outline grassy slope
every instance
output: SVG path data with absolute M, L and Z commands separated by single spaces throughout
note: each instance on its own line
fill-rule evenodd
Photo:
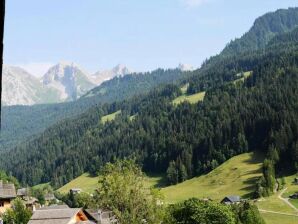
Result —
M 265 198 L 257 202 L 257 205 L 260 209 L 272 211 L 286 213 L 296 215 L 298 215 L 298 213 L 296 212 L 289 206 L 284 202 L 278 198 L 279 193 L 281 192 L 277 192 L 277 193 L 267 198 Z M 271 224 L 289 224 L 298 223 L 298 216 L 294 216 L 279 214 L 277 214 L 261 212 L 262 215 L 266 222 L 266 223 Z M 295 176 L 287 176 L 286 178 L 285 176 L 287 190 L 283 196 L 283 197 L 287 197 L 291 194 L 297 191 L 298 191 L 298 185 L 293 185 L 292 182 L 293 181 Z M 293 204 L 298 208 L 298 204 L 296 200 Z
M 180 96 L 173 100 L 173 104 L 176 105 L 177 105 L 184 102 L 185 101 L 190 102 L 188 103 L 194 104 L 200 101 L 204 101 L 203 100 L 205 96 L 205 92 L 200 92 L 192 95 L 188 95 L 184 94 Z
M 98 188 L 98 177 L 93 177 L 88 174 L 89 173 L 85 173 L 80 176 L 65 185 L 59 189 L 57 190 L 62 193 L 68 193 L 70 189 L 74 188 L 78 188 L 82 189 L 82 191 L 90 193 L 93 193 L 96 188 Z M 165 185 L 164 176 L 160 175 L 156 175 L 150 174 L 147 179 L 146 177 L 145 187 L 160 187 Z
M 248 196 L 254 191 L 255 181 L 261 174 L 261 169 L 263 156 L 257 154 L 247 153 L 232 158 L 208 174 L 197 177 L 174 186 L 165 187 L 165 177 L 160 175 L 149 175 L 145 185 L 148 187 L 160 187 L 167 203 L 172 203 L 184 200 L 191 197 L 198 197 L 200 198 L 209 197 L 217 201 L 221 200 L 224 196 L 236 194 L 246 198 Z M 80 188 L 86 192 L 92 193 L 98 185 L 98 177 L 91 177 L 86 173 L 67 184 L 58 190 L 59 192 L 66 193 L 72 188 Z M 260 209 L 295 214 L 292 208 L 291 208 L 277 197 L 278 193 L 255 203 Z M 295 223 L 298 219 L 298 217 L 280 214 L 266 213 L 262 212 L 262 215 L 268 224 L 290 224 Z M 298 187 L 290 184 L 294 177 L 295 176 L 286 177 L 286 182 L 288 189 L 287 194 L 295 192 Z
M 266 224 L 294 224 L 298 223 L 298 217 L 285 215 L 276 214 L 268 213 L 261 213 L 262 216 L 266 222 Z
M 98 185 L 98 178 L 96 177 L 91 177 L 88 173 L 84 173 L 84 174 L 73 180 L 65 185 L 59 189 L 57 190 L 62 193 L 67 193 L 72 188 L 81 188 L 83 191 L 91 193 L 95 190 Z
M 194 178 L 177 185 L 164 188 L 162 191 L 165 195 L 166 201 L 173 203 L 181 201 L 191 197 L 195 197 L 202 198 L 209 197 L 214 200 L 219 201 L 228 195 L 239 195 L 245 198 L 249 196 L 253 191 L 255 186 L 255 182 L 261 175 L 261 170 L 263 157 L 260 155 L 250 153 L 246 153 L 232 158 L 217 168 L 206 175 Z
M 106 123 L 106 122 L 114 120 L 117 115 L 121 114 L 121 110 L 117 111 L 113 113 L 106 115 L 101 118 L 102 123 Z
M 244 82 L 245 80 L 246 79 L 250 76 L 252 75 L 252 71 L 248 71 L 243 73 L 243 77 L 235 80 L 234 79 L 233 83 L 236 84 L 240 82 Z
M 298 173 L 297 175 L 294 175 L 285 177 L 285 180 L 287 189 L 284 195 L 282 196 L 284 197 L 288 197 L 296 192 L 298 192 L 298 185 L 294 184 L 293 183 L 295 177 L 298 177 Z M 298 199 L 292 200 L 294 199 L 290 199 L 290 201 L 298 210 Z

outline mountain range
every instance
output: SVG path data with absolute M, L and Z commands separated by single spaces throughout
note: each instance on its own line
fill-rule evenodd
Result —
M 76 100 L 93 88 L 99 85 L 103 82 L 111 79 L 117 76 L 123 76 L 133 72 L 123 65 L 118 65 L 110 70 L 99 71 L 92 75 L 91 75 L 79 66 L 74 63 L 64 62 L 60 62 L 52 67 L 40 78 L 38 78 L 19 67 L 13 66 L 5 65 L 3 71 L 3 92 L 2 105 L 28 105 L 64 102 Z
M 117 65 L 111 69 L 107 70 L 98 71 L 93 74 L 90 74 L 75 63 L 69 62 L 60 62 L 53 66 L 40 78 L 38 78 L 20 67 L 7 65 L 4 65 L 3 74 L 3 93 L 2 104 L 3 106 L 16 105 L 27 105 L 57 103 L 75 101 L 95 87 L 99 86 L 104 82 L 112 79 L 115 77 L 123 77 L 134 72 L 124 65 L 120 64 Z M 190 71 L 194 69 L 191 65 L 179 64 L 178 68 L 182 71 Z

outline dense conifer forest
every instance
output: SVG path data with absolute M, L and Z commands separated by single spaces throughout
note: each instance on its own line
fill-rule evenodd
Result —
M 56 124 L 37 137 L 1 154 L 0 161 L 0 168 L 8 170 L 24 184 L 34 185 L 40 183 L 50 182 L 55 187 L 61 186 L 86 171 L 95 174 L 107 162 L 126 157 L 134 157 L 146 172 L 167 173 L 169 184 L 174 184 L 195 176 L 208 172 L 235 155 L 250 151 L 261 151 L 266 157 L 264 164 L 264 175 L 258 182 L 257 195 L 269 195 L 273 190 L 273 178 L 284 170 L 298 171 L 298 121 L 297 116 L 298 106 L 297 102 L 298 96 L 298 29 L 292 30 L 298 22 L 293 19 L 289 24 L 286 19 L 295 18 L 298 9 L 289 9 L 266 15 L 255 23 L 260 30 L 263 22 L 271 20 L 270 27 L 278 27 L 288 23 L 287 28 L 277 32 L 277 36 L 266 34 L 266 41 L 257 48 L 246 37 L 253 34 L 247 33 L 242 40 L 244 46 L 250 46 L 247 51 L 236 50 L 229 54 L 223 53 L 206 61 L 200 69 L 189 74 L 175 83 L 156 86 L 147 94 L 137 95 L 122 101 L 95 106 L 77 117 L 64 120 Z M 193 104 L 185 102 L 175 106 L 172 101 L 183 93 L 180 88 L 189 83 L 187 93 L 190 94 L 207 91 L 203 101 Z M 102 122 L 101 117 L 121 110 L 114 121 Z M 233 41 L 223 52 L 230 51 L 233 45 Z M 269 32 L 266 28 L 268 24 L 264 22 L 263 32 Z M 243 72 L 250 72 L 250 76 L 242 77 Z M 252 33 L 257 28 L 251 28 Z M 282 16 L 283 20 L 278 19 Z
M 190 73 L 186 72 L 182 72 L 178 69 L 170 69 L 166 70 L 162 69 L 157 69 L 157 70 L 145 73 L 136 73 L 124 76 L 125 77 L 116 77 L 111 80 L 104 82 L 100 86 L 95 88 L 75 102 L 71 102 L 55 104 L 51 104 L 27 106 L 8 106 L 2 107 L 2 117 L 0 141 L 0 151 L 7 150 L 25 141 L 29 138 L 33 139 L 37 135 L 43 132 L 47 128 L 64 119 L 76 116 L 84 112 L 93 106 L 119 101 L 129 98 L 136 94 L 145 94 L 152 88 L 165 83 L 174 83 L 183 78 L 187 77 Z

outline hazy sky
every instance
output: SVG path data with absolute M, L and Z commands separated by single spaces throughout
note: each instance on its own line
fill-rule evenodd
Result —
M 143 71 L 150 70 L 160 67 L 166 68 L 175 67 L 180 63 L 191 64 L 198 67 L 205 58 L 220 52 L 231 39 L 239 37 L 251 27 L 255 19 L 267 12 L 282 8 L 298 6 L 298 0 L 25 0 L 6 0 L 6 8 L 4 50 L 4 63 L 8 64 L 21 65 L 36 75 L 40 75 L 51 65 L 60 61 L 73 61 L 80 65 L 88 71 L 92 72 L 112 67 L 119 63 L 124 64 L 136 71 Z

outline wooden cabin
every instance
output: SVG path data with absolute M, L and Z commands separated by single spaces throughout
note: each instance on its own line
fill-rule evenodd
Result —
M 232 196 L 227 196 L 220 202 L 223 204 L 229 205 L 230 204 L 238 204 L 242 201 L 241 200 L 240 196 L 236 196 L 234 195 Z
M 16 198 L 16 192 L 14 184 L 2 183 L 4 182 L 0 180 L 0 215 L 6 212 L 7 209 L 11 208 L 11 204 L 12 200 Z

